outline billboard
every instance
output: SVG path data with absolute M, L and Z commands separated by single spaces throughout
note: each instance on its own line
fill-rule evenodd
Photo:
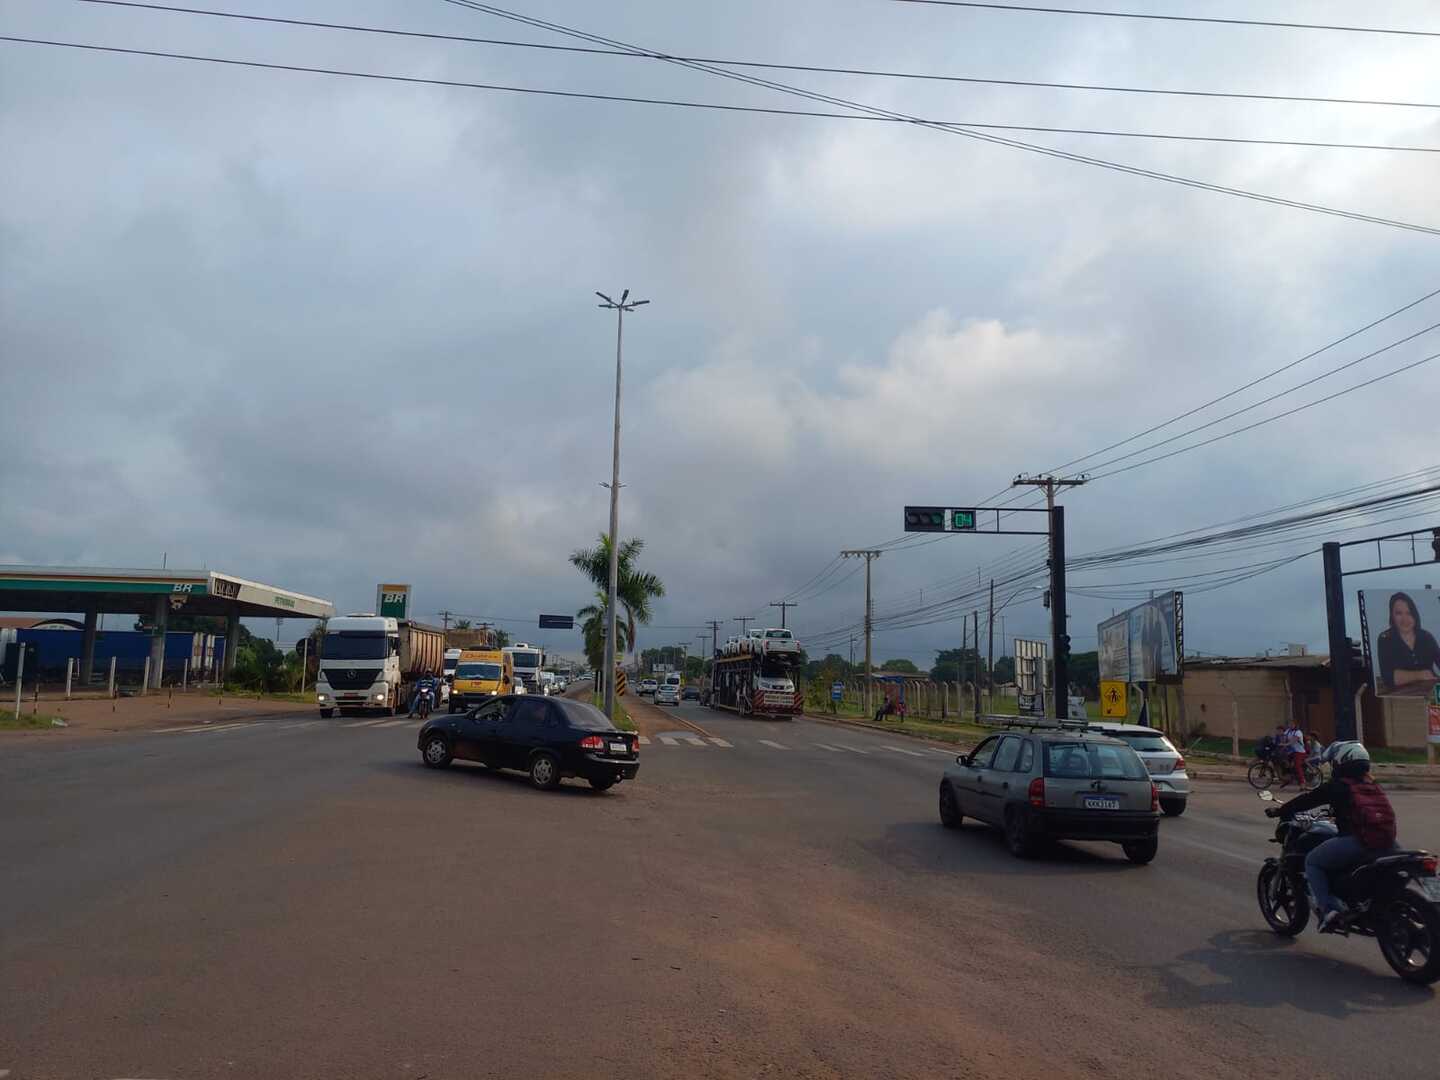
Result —
M 1365 653 L 1375 693 L 1380 696 L 1430 698 L 1440 676 L 1440 646 L 1435 635 L 1440 632 L 1440 593 L 1423 587 L 1416 589 L 1363 590 L 1359 594 Z
M 377 589 L 376 614 L 385 617 L 391 617 L 402 620 L 407 618 L 410 589 L 409 584 L 378 584 Z
M 1180 591 L 1172 591 L 1147 601 L 1098 624 L 1100 680 L 1131 683 L 1148 682 L 1179 678 L 1183 672 L 1183 599 Z

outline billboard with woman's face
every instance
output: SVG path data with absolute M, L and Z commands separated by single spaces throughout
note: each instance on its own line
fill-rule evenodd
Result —
M 1440 677 L 1440 644 L 1435 636 L 1440 632 L 1440 592 L 1420 588 L 1399 590 L 1365 590 L 1360 593 L 1361 612 L 1366 632 L 1366 647 L 1373 686 L 1377 695 L 1428 698 Z
M 1148 682 L 1177 678 L 1183 671 L 1183 656 L 1181 594 L 1177 591 L 1161 595 L 1099 624 L 1100 679 L 1132 682 Z

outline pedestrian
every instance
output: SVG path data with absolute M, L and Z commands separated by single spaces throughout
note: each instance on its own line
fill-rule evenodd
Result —
M 1304 769 L 1308 754 L 1308 748 L 1306 740 L 1297 723 L 1292 718 L 1286 730 L 1286 743 L 1290 751 L 1290 764 L 1298 786 L 1303 789 L 1305 785 L 1305 774 Z

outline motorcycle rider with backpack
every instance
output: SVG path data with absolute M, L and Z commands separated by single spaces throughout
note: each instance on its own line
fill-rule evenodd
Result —
M 1319 931 L 1332 931 L 1341 913 L 1331 893 L 1330 876 L 1350 868 L 1372 857 L 1396 849 L 1396 817 L 1388 798 L 1370 774 L 1370 757 L 1364 746 L 1355 740 L 1333 743 L 1321 757 L 1333 767 L 1331 780 L 1278 806 L 1266 810 L 1267 816 L 1289 819 L 1298 813 L 1326 805 L 1332 808 L 1338 835 L 1318 845 L 1305 857 L 1305 874 L 1320 913 Z

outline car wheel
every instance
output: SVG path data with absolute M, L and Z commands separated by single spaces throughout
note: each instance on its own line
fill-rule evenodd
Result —
M 1020 858 L 1028 858 L 1033 850 L 1033 841 L 1029 829 L 1019 808 L 1011 806 L 1006 812 L 1004 820 L 1004 834 L 1007 847 L 1012 854 Z
M 948 829 L 957 829 L 961 827 L 963 819 L 956 797 L 952 788 L 948 783 L 941 783 L 939 793 L 939 814 L 942 825 Z
M 1164 815 L 1169 816 L 1177 817 L 1182 815 L 1186 809 L 1187 803 L 1187 799 L 1174 799 L 1170 800 L 1161 800 L 1161 808 Z
M 332 708 L 319 708 L 319 714 L 322 719 L 329 719 L 333 717 L 335 710 Z
M 543 790 L 552 789 L 558 785 L 561 777 L 558 762 L 554 756 L 547 752 L 539 752 L 532 757 L 530 764 L 529 773 L 532 784 L 537 788 Z
M 425 742 L 422 748 L 422 760 L 427 767 L 434 768 L 445 768 L 451 763 L 453 756 L 447 740 L 441 734 L 432 734 Z
M 1131 863 L 1139 865 L 1147 864 L 1153 860 L 1158 852 L 1158 837 L 1152 837 L 1146 840 L 1122 842 L 1122 849 L 1126 857 Z
M 606 791 L 613 787 L 617 781 L 614 777 L 607 777 L 605 778 L 589 778 L 589 784 L 595 791 L 600 792 Z

